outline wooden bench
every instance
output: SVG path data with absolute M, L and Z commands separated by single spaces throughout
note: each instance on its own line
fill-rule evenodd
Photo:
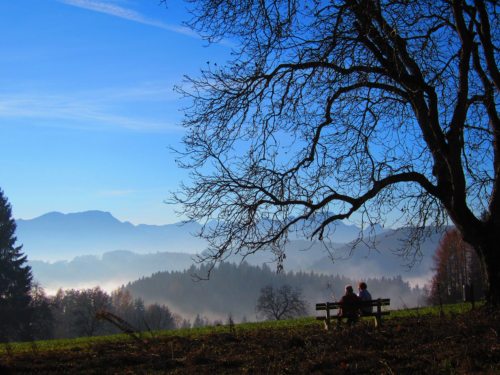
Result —
M 352 310 L 357 310 L 361 311 L 361 309 L 369 307 L 377 309 L 370 313 L 363 312 L 359 317 L 375 317 L 375 326 L 377 327 L 382 324 L 382 316 L 391 314 L 386 310 L 382 311 L 382 306 L 390 306 L 390 298 L 380 298 L 369 301 L 364 301 L 356 302 L 355 306 L 349 305 Z M 316 317 L 316 319 L 324 321 L 326 330 L 331 329 L 331 323 L 332 319 L 337 320 L 337 323 L 341 323 L 341 319 L 348 319 L 348 317 L 338 315 L 339 311 L 342 307 L 341 302 L 328 302 L 324 303 L 320 303 L 316 304 L 316 311 L 325 311 L 326 315 Z M 331 313 L 336 310 L 335 314 Z

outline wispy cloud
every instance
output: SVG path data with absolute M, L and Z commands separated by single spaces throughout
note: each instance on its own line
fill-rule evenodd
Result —
M 150 116 L 126 115 L 131 109 L 129 102 L 132 101 L 138 105 L 137 113 L 141 110 L 139 100 L 150 102 L 158 98 L 153 94 L 166 93 L 163 89 L 146 88 L 145 90 L 135 88 L 128 90 L 121 89 L 111 90 L 100 90 L 93 93 L 89 92 L 59 93 L 53 94 L 33 92 L 13 93 L 0 93 L 0 119 L 22 120 L 33 119 L 31 123 L 55 127 L 76 128 L 88 130 L 121 129 L 144 132 L 175 132 L 181 129 L 177 124 L 169 123 L 167 119 Z M 165 99 L 157 105 L 166 105 Z
M 195 38 L 200 38 L 197 34 L 187 27 L 171 24 L 150 18 L 134 10 L 113 4 L 107 1 L 91 0 L 59 0 L 61 3 L 101 13 L 139 23 L 159 28 L 173 32 Z

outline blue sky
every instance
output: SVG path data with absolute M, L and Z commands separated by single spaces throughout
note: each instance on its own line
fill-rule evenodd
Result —
M 0 0 L 0 178 L 0 185 L 11 203 L 15 218 L 32 218 L 50 211 L 75 212 L 94 209 L 108 211 L 118 218 L 136 223 L 161 224 L 179 221 L 172 206 L 163 203 L 187 173 L 176 167 L 170 146 L 176 147 L 183 134 L 180 124 L 184 102 L 173 90 L 173 85 L 181 83 L 183 74 L 196 75 L 207 61 L 223 61 L 230 53 L 229 47 L 222 45 L 209 46 L 181 24 L 189 18 L 181 1 L 171 0 L 167 8 L 155 0 Z

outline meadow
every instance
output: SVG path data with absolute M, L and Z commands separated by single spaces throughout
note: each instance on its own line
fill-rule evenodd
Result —
M 133 335 L 119 335 L 72 339 L 0 344 L 0 373 L 171 373 L 180 374 L 203 373 L 255 373 L 286 374 L 309 373 L 370 373 L 385 374 L 430 372 L 434 374 L 471 373 L 500 373 L 500 313 L 480 307 L 472 310 L 468 304 L 445 305 L 442 310 L 438 308 L 423 308 L 392 311 L 381 327 L 375 328 L 371 319 L 363 320 L 353 327 L 340 327 L 327 332 L 314 317 L 286 320 L 143 333 Z

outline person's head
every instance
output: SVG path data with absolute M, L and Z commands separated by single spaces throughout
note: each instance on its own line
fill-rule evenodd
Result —
M 364 282 L 360 282 L 358 287 L 360 291 L 361 290 L 366 290 L 367 288 L 367 284 Z
M 353 287 L 351 285 L 347 285 L 346 284 L 345 289 L 346 294 L 350 294 L 353 293 Z

